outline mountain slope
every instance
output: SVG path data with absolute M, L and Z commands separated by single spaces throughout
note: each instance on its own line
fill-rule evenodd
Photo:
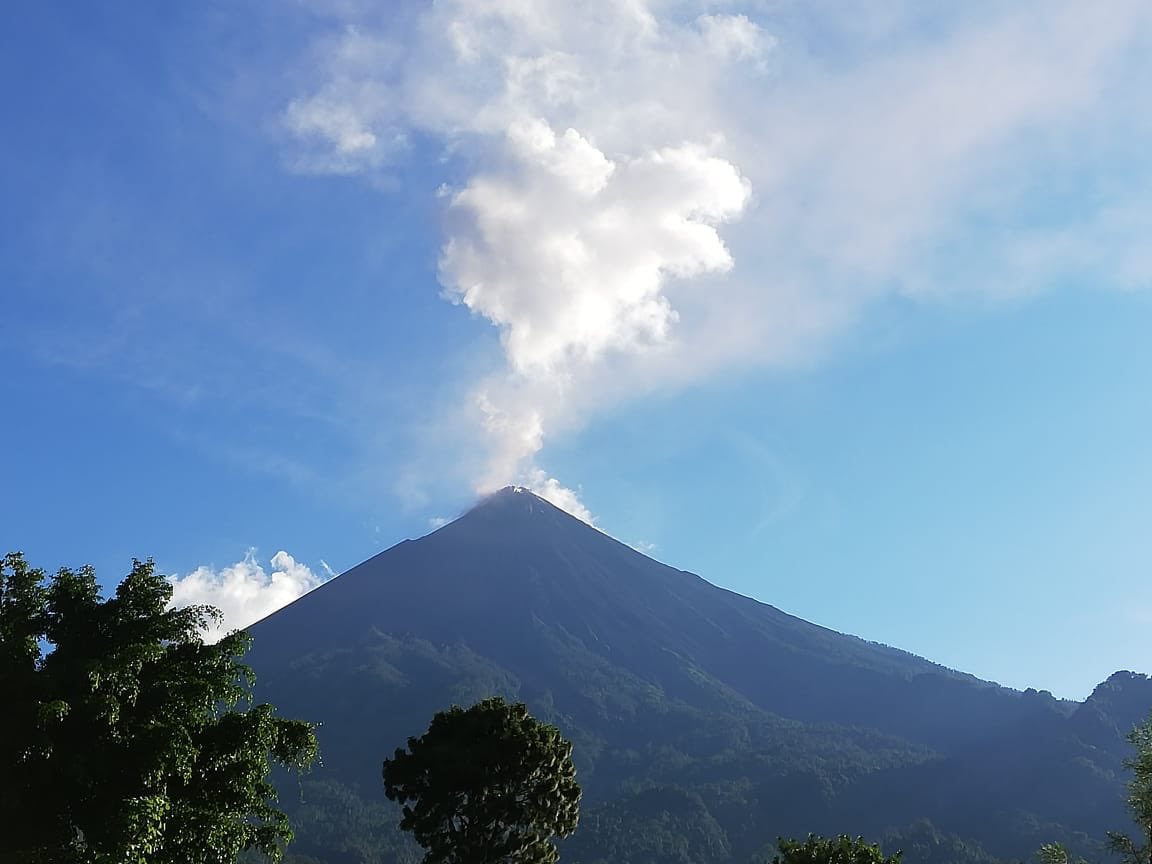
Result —
M 1122 815 L 1118 805 L 1119 727 L 1112 719 L 1116 702 L 1137 703 L 1144 697 L 1101 694 L 1087 714 L 1043 694 L 1009 691 L 901 651 L 827 630 L 652 560 L 522 490 L 506 489 L 428 537 L 399 543 L 251 628 L 261 694 L 294 715 L 320 720 L 326 774 L 371 799 L 377 793 L 380 760 L 444 706 L 498 693 L 523 700 L 574 739 L 589 814 L 612 813 L 580 831 L 572 853 L 591 862 L 609 850 L 632 860 L 739 860 L 776 833 L 816 830 L 882 830 L 925 817 L 969 831 L 981 821 L 1009 820 L 983 838 L 1003 854 L 1018 853 L 1012 821 L 1022 810 L 1035 821 L 1094 831 Z M 1073 759 L 1080 760 L 1060 777 L 1075 783 L 1074 805 L 1089 816 L 1070 823 L 1046 795 L 1027 797 L 1029 771 Z M 1028 805 L 977 788 L 995 779 Z M 682 821 L 699 840 L 695 847 L 677 832 Z M 997 765 L 1008 765 L 1012 778 L 997 778 Z M 639 835 L 652 847 L 632 848 Z
M 687 695 L 696 689 L 702 672 L 759 707 L 797 719 L 842 722 L 892 730 L 932 745 L 972 734 L 971 717 L 957 718 L 955 700 L 992 706 L 984 723 L 1000 723 L 1018 695 L 903 652 L 819 627 L 758 602 L 711 585 L 694 575 L 660 564 L 575 519 L 528 492 L 510 489 L 497 493 L 462 518 L 417 541 L 407 541 L 367 561 L 253 628 L 261 649 L 314 650 L 363 642 L 374 633 L 417 636 L 437 645 L 465 645 L 500 664 L 512 666 L 523 682 L 542 685 L 554 681 L 557 670 L 525 645 L 545 635 L 602 662 L 620 666 L 675 695 Z M 924 696 L 910 713 L 892 716 L 883 700 L 911 686 Z M 809 686 L 816 677 L 824 687 Z

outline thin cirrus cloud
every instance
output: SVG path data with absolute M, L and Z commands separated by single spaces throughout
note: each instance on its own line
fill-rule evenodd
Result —
M 246 627 L 287 605 L 322 584 L 334 575 L 330 567 L 321 562 L 326 575 L 320 576 L 281 549 L 270 560 L 271 570 L 266 570 L 257 558 L 254 550 L 250 550 L 243 559 L 231 565 L 217 569 L 202 566 L 184 576 L 170 577 L 173 588 L 170 606 L 211 605 L 222 613 L 221 619 L 205 631 L 205 641 L 215 642 L 229 632 Z
M 980 6 L 932 20 L 918 3 L 884 2 L 846 28 L 840 6 L 595 0 L 587 3 L 447 0 L 405 17 L 353 3 L 314 3 L 334 26 L 314 43 L 317 77 L 281 113 L 292 140 L 291 165 L 299 171 L 377 176 L 400 165 L 411 134 L 435 137 L 469 174 L 442 192 L 447 208 L 439 274 L 444 296 L 492 323 L 501 332 L 505 368 L 474 382 L 464 420 L 485 435 L 486 453 L 471 479 L 480 491 L 521 482 L 590 520 L 578 497 L 536 462 L 548 437 L 588 421 L 596 412 L 657 388 L 682 386 L 726 368 L 806 362 L 827 349 L 871 301 L 895 294 L 927 301 L 940 294 L 988 297 L 1034 292 L 1069 273 L 1126 289 L 1151 283 L 1149 196 L 1152 180 L 1134 143 L 1152 137 L 1140 102 L 1152 25 L 1152 5 L 1132 0 L 1091 7 L 1073 1 Z

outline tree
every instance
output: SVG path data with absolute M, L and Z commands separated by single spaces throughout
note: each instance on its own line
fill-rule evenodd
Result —
M 552 838 L 569 836 L 577 827 L 580 792 L 571 756 L 572 746 L 555 727 L 536 721 L 522 703 L 510 704 L 498 697 L 482 701 L 465 710 L 457 706 L 435 715 L 427 731 L 383 763 L 385 794 L 403 805 L 400 828 L 411 832 L 425 850 L 424 864 L 551 864 L 559 857 Z
M 1036 856 L 1042 864 L 1089 864 L 1083 857 L 1073 857 L 1072 854 L 1064 844 L 1057 842 L 1051 842 L 1042 845 L 1037 851 Z
M 773 858 L 773 864 L 899 864 L 902 855 L 899 851 L 890 856 L 884 856 L 878 844 L 868 844 L 860 837 L 853 839 L 846 835 L 840 835 L 834 838 L 824 838 L 810 833 L 804 842 L 782 838 L 778 840 L 779 854 Z
M 316 758 L 317 746 L 313 725 L 278 718 L 270 705 L 251 705 L 252 672 L 239 662 L 250 644 L 246 633 L 234 632 L 213 645 L 205 644 L 200 633 L 220 613 L 209 607 L 168 608 L 172 586 L 149 562 L 137 561 L 111 598 L 102 599 L 93 568 L 62 569 L 48 580 L 15 552 L 0 559 L 0 691 L 5 697 L 0 723 L 0 861 L 33 864 L 222 864 L 234 861 L 241 849 L 256 849 L 277 861 L 292 834 L 268 777 L 272 763 L 303 770 Z
M 1129 732 L 1127 739 L 1136 750 L 1136 755 L 1125 761 L 1125 766 L 1131 770 L 1133 775 L 1128 784 L 1128 807 L 1143 836 L 1142 841 L 1122 832 L 1108 832 L 1109 849 L 1120 854 L 1126 864 L 1152 864 L 1152 713 L 1148 718 Z

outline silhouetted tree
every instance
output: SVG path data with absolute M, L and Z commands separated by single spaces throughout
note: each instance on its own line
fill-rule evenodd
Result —
M 555 727 L 535 720 L 522 703 L 508 704 L 500 697 L 485 700 L 465 710 L 456 706 L 435 715 L 424 735 L 409 739 L 407 749 L 397 749 L 393 758 L 384 761 L 383 778 L 387 796 L 404 804 L 401 828 L 411 833 L 426 850 L 424 864 L 552 864 L 559 856 L 552 838 L 569 836 L 577 827 L 580 792 L 571 756 L 572 746 Z
M 780 838 L 778 842 L 779 853 L 773 858 L 773 864 L 899 864 L 902 853 L 898 852 L 890 856 L 884 856 L 878 844 L 869 844 L 859 837 L 854 839 L 846 835 L 840 835 L 834 838 L 824 838 L 810 833 L 805 841 L 800 841 Z
M 202 642 L 202 627 L 220 614 L 209 607 L 167 609 L 173 587 L 146 562 L 137 562 L 111 598 L 102 599 L 93 568 L 63 569 L 48 579 L 15 552 L 0 560 L 0 775 L 0 860 L 25 864 L 216 864 L 233 861 L 242 849 L 256 849 L 277 860 L 292 835 L 286 816 L 275 807 L 276 793 L 267 780 L 272 762 L 301 769 L 312 763 L 318 749 L 312 725 L 278 718 L 270 705 L 236 707 L 250 697 L 251 673 L 239 660 L 248 648 L 248 636 L 237 631 L 211 646 Z
M 1043 844 L 1037 851 L 1036 856 L 1041 864 L 1089 864 L 1083 857 L 1074 857 L 1064 844 L 1057 842 Z

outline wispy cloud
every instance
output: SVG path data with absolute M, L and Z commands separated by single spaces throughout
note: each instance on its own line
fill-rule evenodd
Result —
M 1152 128 L 1139 106 L 1152 28 L 1152 6 L 1133 0 L 1093 8 L 1074 2 L 1013 4 L 930 20 L 919 4 L 886 2 L 858 19 L 838 6 L 775 4 L 760 15 L 748 4 L 594 0 L 588 3 L 449 0 L 397 19 L 357 4 L 319 4 L 335 27 L 317 43 L 321 75 L 283 111 L 283 122 L 298 142 L 291 164 L 302 170 L 379 177 L 397 163 L 414 133 L 441 141 L 445 156 L 446 232 L 439 268 L 444 294 L 500 328 L 505 370 L 476 382 L 465 414 L 487 441 L 487 456 L 473 479 L 481 490 L 519 481 L 579 511 L 579 498 L 542 470 L 535 459 L 549 436 L 584 422 L 598 410 L 654 388 L 682 385 L 734 365 L 795 363 L 816 356 L 875 298 L 896 294 L 918 298 L 965 292 L 987 297 L 1036 291 L 1071 271 L 1123 288 L 1149 284 L 1150 173 L 1130 141 L 1148 142 Z
M 207 632 L 206 638 L 213 643 L 232 630 L 246 627 L 287 605 L 322 584 L 334 574 L 327 564 L 320 562 L 327 575 L 320 576 L 282 550 L 272 556 L 270 573 L 257 559 L 255 550 L 249 550 L 242 560 L 220 569 L 202 566 L 184 576 L 170 577 L 173 587 L 171 605 L 177 607 L 206 604 L 218 608 L 222 613 L 222 621 Z

